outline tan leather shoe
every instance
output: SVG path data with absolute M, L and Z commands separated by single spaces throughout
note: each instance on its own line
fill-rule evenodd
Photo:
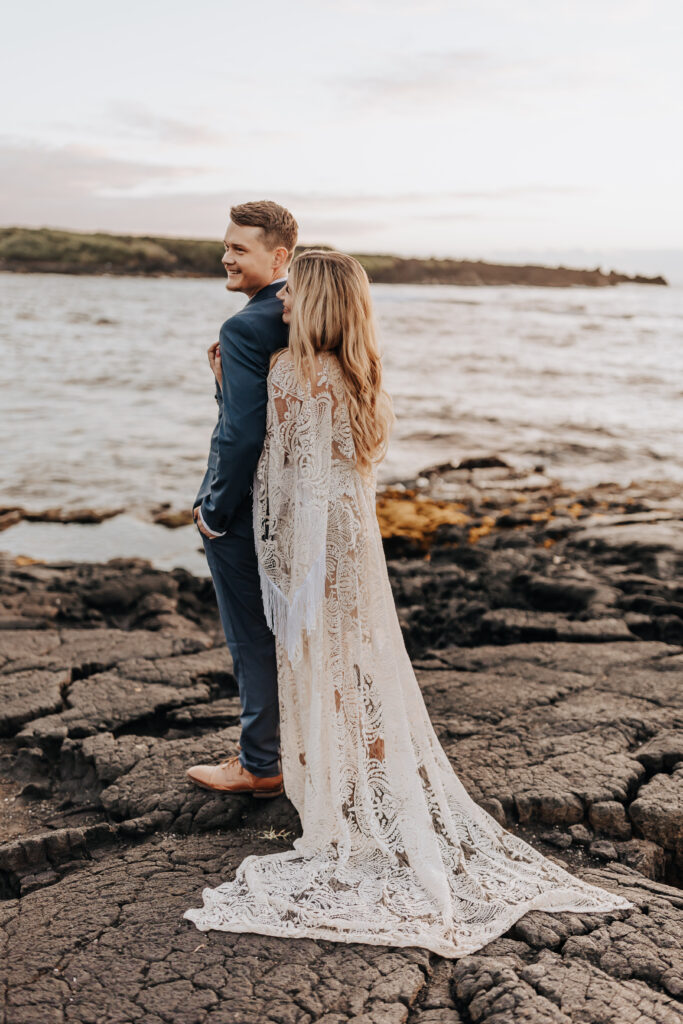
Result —
M 256 798 L 265 798 L 279 795 L 284 792 L 282 773 L 271 777 L 260 777 L 253 774 L 243 766 L 239 760 L 239 755 L 235 754 L 222 761 L 217 765 L 201 764 L 191 767 L 186 773 L 190 780 L 201 787 L 222 792 L 250 793 Z

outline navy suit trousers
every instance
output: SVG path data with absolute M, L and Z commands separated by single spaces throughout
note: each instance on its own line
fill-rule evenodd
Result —
M 240 762 L 254 775 L 264 777 L 280 774 L 279 751 L 280 743 L 277 669 L 274 637 L 266 622 L 261 594 L 251 514 L 251 495 L 232 519 L 227 534 L 212 540 L 201 534 L 214 586 L 220 616 L 227 644 L 231 654 L 242 708 L 241 717 Z

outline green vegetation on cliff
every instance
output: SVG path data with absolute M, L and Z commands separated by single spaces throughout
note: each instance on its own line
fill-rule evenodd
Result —
M 0 270 L 19 272 L 48 272 L 72 274 L 97 274 L 200 277 L 224 276 L 221 261 L 223 249 L 221 240 L 198 240 L 157 236 L 116 235 L 105 233 L 79 233 L 47 228 L 35 229 L 9 227 L 0 229 Z M 499 264 L 464 260 L 408 259 L 388 254 L 355 254 L 365 268 L 371 280 L 377 283 L 485 285 L 520 284 L 539 286 L 602 286 L 628 282 L 667 285 L 663 277 L 628 276 L 611 271 L 606 274 L 599 269 L 578 269 L 532 265 Z
M 80 233 L 48 229 L 0 228 L 0 269 L 24 271 L 44 271 L 76 274 L 80 273 L 145 274 L 180 274 L 190 276 L 216 276 L 224 273 L 220 263 L 222 243 L 213 241 L 95 233 Z

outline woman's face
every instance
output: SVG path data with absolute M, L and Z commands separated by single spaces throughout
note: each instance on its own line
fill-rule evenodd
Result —
M 280 299 L 283 303 L 283 307 L 282 318 L 283 322 L 288 324 L 290 321 L 293 294 L 288 280 L 276 294 L 276 297 Z

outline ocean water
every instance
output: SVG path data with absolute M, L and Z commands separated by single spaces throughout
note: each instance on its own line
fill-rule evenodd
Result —
M 543 465 L 547 473 L 575 487 L 610 480 L 683 479 L 683 281 L 668 287 L 624 285 L 604 289 L 373 285 L 372 294 L 384 354 L 385 382 L 394 400 L 398 420 L 380 476 L 382 482 L 404 479 L 433 463 L 495 453 L 520 469 Z M 0 378 L 2 382 L 0 429 L 0 504 L 18 504 L 35 511 L 50 508 L 120 508 L 143 522 L 152 508 L 165 501 L 175 509 L 190 508 L 202 478 L 217 408 L 205 349 L 217 338 L 220 324 L 246 302 L 245 296 L 228 294 L 222 281 L 6 274 L 0 274 Z M 0 536 L 0 549 L 13 533 L 17 526 Z

